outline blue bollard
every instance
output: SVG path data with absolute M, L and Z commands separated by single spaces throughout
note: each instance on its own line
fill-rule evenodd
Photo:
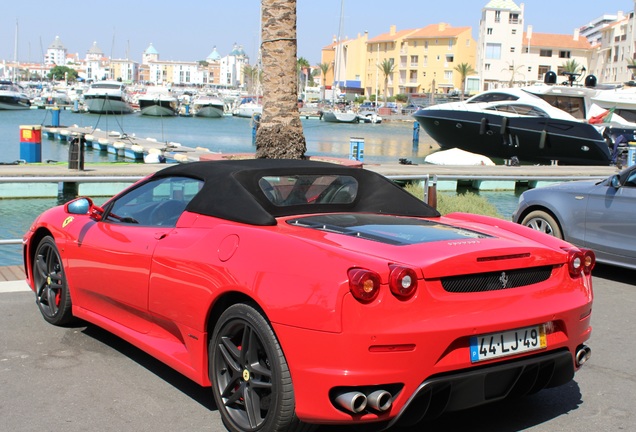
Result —
M 53 107 L 52 109 L 51 107 L 52 119 L 52 126 L 55 127 L 59 127 L 60 125 L 60 112 L 59 107 Z
M 252 120 L 252 145 L 256 145 L 256 138 L 257 132 L 260 122 L 261 117 L 260 114 L 254 114 Z
M 419 139 L 420 125 L 418 121 L 415 121 L 413 125 L 413 151 L 416 152 L 419 146 Z

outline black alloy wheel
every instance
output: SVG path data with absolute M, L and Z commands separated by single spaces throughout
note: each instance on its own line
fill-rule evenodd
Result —
M 216 405 L 228 430 L 235 432 L 262 431 L 301 431 L 313 429 L 309 425 L 299 422 L 294 411 L 295 402 L 290 373 L 282 350 L 270 325 L 261 312 L 248 304 L 235 304 L 224 311 L 215 327 L 209 348 L 210 358 L 209 371 Z
M 43 317 L 46 321 L 54 325 L 59 326 L 66 324 L 72 320 L 72 307 L 71 300 L 60 255 L 57 247 L 53 238 L 49 236 L 43 238 L 37 246 L 33 268 L 33 277 L 36 290 L 36 302 Z

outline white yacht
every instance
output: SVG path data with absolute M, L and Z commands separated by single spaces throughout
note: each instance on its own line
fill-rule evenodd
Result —
M 207 95 L 203 95 L 194 99 L 192 104 L 195 116 L 200 117 L 214 118 L 218 118 L 223 117 L 225 109 L 225 105 L 223 100 L 217 96 Z
M 10 81 L 0 81 L 0 110 L 12 110 L 29 109 L 31 104 L 27 95 L 22 92 L 18 86 Z
M 360 123 L 360 118 L 357 113 L 349 110 L 345 111 L 337 110 L 326 110 L 321 113 L 321 119 L 326 122 L 347 123 Z
M 636 86 L 626 86 L 621 88 L 600 90 L 590 99 L 595 103 L 605 109 L 611 109 L 617 114 L 629 121 L 636 122 Z
M 177 114 L 179 105 L 178 99 L 165 87 L 148 87 L 145 94 L 141 94 L 137 99 L 141 114 L 151 116 L 172 116 Z
M 263 106 L 262 105 L 262 96 L 246 96 L 241 98 L 240 102 L 233 111 L 233 115 L 239 117 L 248 118 L 252 118 L 256 115 L 262 115 Z
M 133 109 L 129 102 L 124 84 L 119 81 L 100 81 L 93 83 L 84 95 L 84 102 L 88 112 L 92 113 L 107 114 L 123 114 L 132 113 Z

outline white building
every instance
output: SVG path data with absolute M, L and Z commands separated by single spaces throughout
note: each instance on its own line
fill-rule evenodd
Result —
M 617 15 L 605 14 L 595 19 L 584 25 L 579 28 L 580 35 L 587 38 L 592 45 L 596 45 L 600 44 L 602 35 L 601 32 L 602 30 L 612 23 L 618 20 L 623 18 L 621 11 Z
M 573 34 L 553 34 L 532 32 L 532 27 L 524 34 L 524 45 L 522 49 L 523 54 L 521 59 L 526 83 L 543 82 L 548 71 L 552 71 L 557 74 L 559 82 L 565 82 L 569 79 L 562 75 L 564 64 L 570 61 L 575 61 L 580 67 L 580 76 L 576 77 L 577 83 L 583 84 L 586 73 L 590 71 L 590 62 L 594 49 L 587 39 L 580 36 L 578 29 L 574 30 Z
M 243 86 L 243 72 L 244 66 L 249 64 L 249 59 L 242 47 L 235 44 L 234 45 L 233 49 L 228 56 L 224 57 L 220 60 L 220 77 L 219 82 L 221 86 L 238 87 Z
M 479 43 L 477 53 L 477 71 L 482 80 L 482 90 L 499 87 L 504 83 L 515 82 L 519 80 L 526 80 L 524 72 L 520 72 L 523 62 L 521 58 L 523 41 L 523 4 L 519 7 L 511 0 L 491 0 L 482 10 L 479 31 Z
M 101 80 L 112 79 L 109 59 L 105 58 L 103 53 L 95 41 L 91 47 L 87 52 L 84 61 L 84 68 L 85 72 L 83 74 L 80 72 L 79 76 L 90 81 L 97 81 Z
M 635 65 L 636 53 L 634 47 L 636 39 L 636 35 L 634 31 L 634 25 L 635 21 L 634 12 L 631 12 L 625 16 L 619 13 L 619 19 L 601 29 L 600 45 L 594 58 L 593 67 L 594 72 L 602 83 L 622 83 L 633 80 L 633 74 L 636 69 L 628 67 Z
M 54 41 L 51 43 L 47 49 L 44 60 L 45 65 L 54 65 L 63 66 L 66 64 L 66 60 L 67 50 L 62 43 L 59 37 L 60 36 L 56 36 Z
M 527 25 L 527 29 L 524 33 L 524 3 L 518 5 L 511 0 L 492 0 L 483 9 L 480 24 L 477 71 L 481 79 L 481 90 L 496 88 L 525 85 L 543 81 L 546 73 L 550 70 L 560 75 L 566 62 L 573 60 L 588 72 L 594 49 L 587 39 L 580 35 L 579 29 L 574 30 L 572 34 L 550 34 L 533 32 L 532 25 Z M 578 82 L 583 82 L 584 72 L 578 78 Z M 567 77 L 559 77 L 559 81 L 567 81 Z

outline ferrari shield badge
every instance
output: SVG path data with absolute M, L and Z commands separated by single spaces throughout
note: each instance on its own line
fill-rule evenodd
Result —
M 63 221 L 62 228 L 64 228 L 74 220 L 74 217 L 70 216 Z

